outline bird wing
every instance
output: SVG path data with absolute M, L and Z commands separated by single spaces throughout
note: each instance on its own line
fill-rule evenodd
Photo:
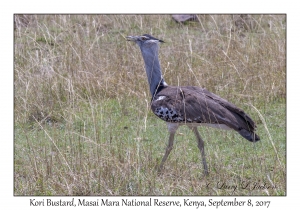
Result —
M 208 90 L 204 88 L 194 87 L 188 87 L 188 88 L 193 90 L 198 93 L 202 93 L 201 92 L 205 94 L 205 96 L 215 101 L 219 104 L 227 109 L 233 113 L 233 114 L 238 116 L 247 122 L 247 126 L 251 128 L 251 130 L 255 130 L 256 126 L 254 122 L 249 115 L 247 115 L 244 111 L 233 104 L 224 99 L 217 95 L 208 91 Z
M 155 115 L 168 122 L 193 123 L 223 124 L 224 124 L 233 129 L 239 131 L 244 129 L 250 132 L 254 132 L 255 125 L 253 121 L 244 111 L 222 98 L 210 92 L 203 88 L 195 87 L 180 87 L 168 86 L 164 88 L 153 97 L 151 108 Z

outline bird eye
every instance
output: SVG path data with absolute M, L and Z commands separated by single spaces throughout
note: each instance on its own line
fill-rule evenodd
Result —
M 141 37 L 142 40 L 146 40 L 148 38 L 144 37 Z

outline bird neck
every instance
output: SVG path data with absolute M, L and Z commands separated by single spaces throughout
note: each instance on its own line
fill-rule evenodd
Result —
M 147 75 L 149 85 L 151 94 L 153 98 L 157 92 L 158 93 L 161 88 L 167 85 L 164 80 L 162 76 L 159 59 L 158 56 L 158 45 L 153 45 L 155 46 L 149 47 L 146 49 L 141 49 L 143 58 L 144 59 L 145 67 Z

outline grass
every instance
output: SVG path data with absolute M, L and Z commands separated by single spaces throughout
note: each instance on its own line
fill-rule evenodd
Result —
M 242 19 L 237 15 L 199 15 L 200 23 L 176 24 L 169 15 L 15 15 L 15 24 L 14 117 L 15 121 L 14 136 L 14 191 L 15 195 L 286 195 L 286 54 L 286 25 L 284 15 L 252 15 L 246 19 Z M 223 131 L 207 128 L 198 128 L 205 142 L 207 159 L 210 172 L 209 176 L 204 177 L 199 153 L 193 133 L 185 127 L 181 127 L 175 137 L 175 146 L 166 162 L 164 173 L 159 176 L 156 170 L 163 156 L 168 138 L 166 124 L 151 113 L 149 106 L 151 99 L 139 49 L 131 43 L 125 41 L 124 36 L 149 33 L 167 42 L 161 46 L 160 56 L 163 73 L 168 84 L 173 84 L 202 86 L 234 103 L 245 110 L 257 123 L 261 141 L 255 144 L 251 144 L 233 131 Z M 243 21 L 242 27 L 235 23 Z

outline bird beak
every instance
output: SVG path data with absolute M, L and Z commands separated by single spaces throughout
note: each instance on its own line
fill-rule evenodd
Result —
M 134 36 L 128 36 L 126 37 L 127 41 L 136 41 L 138 37 Z

